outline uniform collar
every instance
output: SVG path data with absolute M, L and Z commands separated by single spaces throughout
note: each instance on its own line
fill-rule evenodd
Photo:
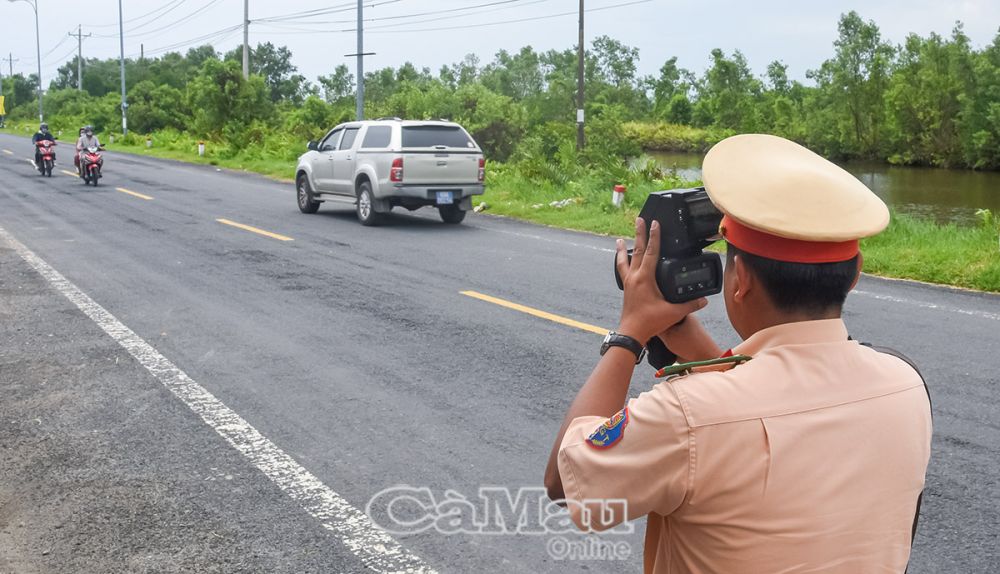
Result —
M 766 348 L 794 344 L 815 344 L 847 341 L 849 336 L 846 326 L 841 318 L 832 319 L 805 321 L 781 324 L 758 331 L 732 350 L 733 355 L 746 355 L 753 356 Z

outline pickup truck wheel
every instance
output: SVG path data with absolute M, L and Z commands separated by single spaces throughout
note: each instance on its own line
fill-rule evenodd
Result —
M 374 197 L 372 192 L 370 182 L 364 181 L 358 186 L 357 213 L 358 218 L 361 224 L 365 226 L 375 226 L 380 224 L 383 218 L 381 214 L 375 211 L 374 206 Z
M 456 205 L 446 205 L 438 208 L 441 218 L 445 223 L 454 224 L 460 223 L 465 219 L 466 211 L 462 210 Z
M 308 214 L 316 213 L 320 205 L 319 201 L 315 201 L 308 179 L 304 173 L 298 176 L 296 187 L 297 195 L 297 203 L 301 212 Z

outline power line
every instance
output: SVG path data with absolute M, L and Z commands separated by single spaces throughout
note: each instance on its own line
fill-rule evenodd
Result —
M 303 12 L 266 17 L 255 19 L 252 23 L 277 22 L 283 22 L 300 18 L 310 18 L 329 14 L 355 11 L 357 8 L 355 3 L 351 3 L 333 7 Z M 388 4 L 396 3 L 402 0 L 385 0 L 380 2 L 373 2 L 364 6 L 371 8 Z M 341 23 L 353 22 L 355 20 L 350 20 Z
M 293 13 L 270 16 L 266 16 L 255 20 L 254 22 L 274 21 L 278 21 L 290 18 L 304 17 L 303 18 L 356 9 L 354 3 L 346 3 L 339 5 L 320 9 L 316 9 Z
M 391 16 L 380 18 L 382 20 L 387 20 L 400 19 L 430 15 L 456 12 L 470 10 L 478 8 L 515 3 L 523 1 L 524 0 L 500 0 L 492 2 L 470 6 L 441 10 L 403 15 Z
M 420 20 L 415 20 L 404 23 L 399 23 L 371 26 L 365 28 L 369 30 L 375 30 L 385 28 L 392 28 L 400 26 L 464 18 L 500 11 L 553 1 L 551 0 L 513 0 L 521 3 L 516 6 L 502 6 L 470 13 L 453 15 Z M 320 30 L 313 28 L 304 28 L 285 25 L 286 23 L 277 24 L 267 23 L 259 23 L 263 26 L 310 34 L 327 34 L 337 32 L 353 32 L 355 29 L 339 30 Z M 342 23 L 350 23 L 354 20 L 343 20 L 339 21 L 314 22 L 306 21 L 289 21 L 288 24 L 305 25 L 312 25 Z M 414 17 L 415 15 L 384 17 L 365 19 L 365 23 L 405 17 Z M 293 32 L 274 32 L 272 34 L 289 34 Z M 490 6 L 497 3 L 488 3 L 480 6 Z M 470 9 L 480 7 L 465 7 L 464 9 Z M 440 12 L 450 12 L 454 10 L 446 10 Z
M 466 14 L 462 14 L 419 20 L 415 20 L 404 23 L 400 23 L 386 24 L 378 26 L 370 26 L 366 29 L 371 30 L 397 27 L 404 25 L 410 25 L 463 18 L 472 16 L 506 10 L 513 8 L 520 8 L 525 6 L 548 2 L 552 0 L 522 0 L 523 3 L 513 6 L 503 6 L 487 10 L 482 10 L 477 12 Z M 384 20 L 391 18 L 382 18 Z
M 153 36 L 165 31 L 172 29 L 181 24 L 193 18 L 219 2 L 221 0 L 212 0 L 193 12 L 159 28 L 138 33 L 133 33 L 131 30 L 126 33 L 131 38 Z M 115 34 L 113 35 L 100 35 L 104 38 L 116 37 L 119 35 Z
M 485 13 L 549 1 L 551 0 L 501 0 L 477 5 L 417 13 L 372 18 L 363 20 L 367 22 L 372 22 L 413 18 L 430 15 L 442 14 L 473 10 L 480 8 L 495 6 L 502 6 L 493 10 L 483 10 L 479 12 L 446 17 L 439 20 L 465 17 L 477 14 Z M 305 25 L 318 25 L 351 23 L 355 20 L 314 21 L 302 20 L 282 20 L 282 22 Z M 515 3 L 523 3 L 518 6 L 506 6 Z M 407 22 L 407 24 L 419 23 L 423 21 Z M 433 19 L 428 21 L 437 21 Z
M 137 21 L 162 11 L 174 5 L 174 7 L 188 0 L 173 0 L 166 4 L 142 15 L 131 18 L 125 21 L 126 24 Z M 92 24 L 84 25 L 90 28 L 100 28 L 117 27 L 119 23 L 113 23 L 111 24 Z
M 45 53 L 41 55 L 41 57 L 44 64 L 47 60 L 48 56 L 50 55 L 63 45 L 67 40 L 68 42 L 68 37 L 63 37 L 60 41 Z M 29 63 L 35 63 L 36 58 L 29 58 L 25 60 L 26 64 Z
M 377 30 L 370 33 L 376 34 L 424 32 L 445 31 L 478 28 L 507 24 L 528 22 L 554 18 L 572 15 L 578 15 L 578 11 L 573 11 L 549 15 L 516 19 L 511 20 L 446 27 L 426 28 L 395 29 L 380 31 Z M 595 8 L 586 9 L 585 12 L 596 12 L 621 7 L 652 2 L 654 0 L 636 0 L 632 1 Z M 355 30 L 343 30 L 347 33 Z M 405 26 L 405 24 L 399 24 L 398 26 Z
M 169 45 L 156 48 L 150 50 L 146 50 L 146 55 L 154 55 L 175 50 L 193 44 L 218 38 L 220 40 L 226 38 L 234 32 L 242 28 L 242 24 L 237 24 L 198 37 L 186 40 Z M 130 56 L 134 57 L 135 53 Z
M 289 26 L 281 24 L 261 23 L 254 21 L 253 25 L 276 29 L 281 31 L 272 31 L 268 32 L 268 35 L 290 35 L 313 34 L 326 34 L 347 33 L 346 31 L 338 30 L 321 30 Z
M 54 59 L 43 59 L 43 64 L 49 67 L 54 66 L 59 67 L 69 59 L 73 54 L 77 52 L 77 48 L 73 47 L 70 51 L 60 58 Z
M 128 32 L 131 34 L 137 30 L 148 25 L 158 21 L 161 17 L 162 18 L 171 12 L 175 10 L 185 3 L 188 0 L 181 0 L 174 5 L 174 6 L 158 15 L 154 18 L 142 23 L 135 26 L 130 30 Z
M 43 63 L 46 59 L 46 58 L 54 52 L 68 40 L 69 36 L 65 36 L 52 48 L 44 54 L 42 55 Z

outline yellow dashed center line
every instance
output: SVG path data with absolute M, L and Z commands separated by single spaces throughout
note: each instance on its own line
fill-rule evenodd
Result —
M 461 291 L 460 294 L 514 310 L 557 323 L 596 334 L 605 335 L 608 333 L 608 329 L 585 323 L 526 306 L 502 299 L 473 291 Z
M 154 198 L 150 196 L 135 192 L 124 188 L 119 187 L 115 190 L 127 194 L 146 200 L 153 200 Z
M 66 170 L 60 170 L 63 174 L 74 177 L 78 177 L 78 175 L 77 173 Z
M 220 223 L 241 229 L 278 240 L 283 241 L 293 241 L 293 238 L 267 231 L 247 225 L 231 221 L 231 220 L 219 218 L 215 220 Z

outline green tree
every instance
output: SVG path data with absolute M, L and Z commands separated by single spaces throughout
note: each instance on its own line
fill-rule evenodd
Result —
M 249 79 L 243 79 L 241 64 L 231 60 L 223 61 L 210 59 L 205 61 L 200 72 L 187 87 L 187 98 L 190 107 L 194 112 L 194 126 L 197 133 L 221 136 L 235 148 L 240 148 L 252 142 L 251 128 L 255 122 L 262 122 L 270 119 L 273 109 L 267 85 L 261 76 L 251 75 Z
M 835 57 L 824 62 L 819 69 L 808 73 L 817 83 L 821 96 L 816 103 L 829 109 L 829 114 L 813 116 L 824 121 L 812 125 L 812 129 L 832 132 L 843 152 L 869 158 L 878 158 L 885 148 L 885 113 L 884 98 L 888 88 L 894 49 L 881 39 L 880 32 L 874 21 L 865 22 L 855 11 L 841 16 L 838 27 L 840 37 L 834 42 Z
M 497 53 L 493 62 L 485 67 L 481 72 L 480 77 L 484 86 L 495 92 L 509 97 L 517 101 L 522 101 L 542 93 L 545 88 L 545 80 L 541 65 L 541 58 L 530 46 L 526 46 L 513 55 L 504 50 Z
M 9 76 L 5 75 L 3 78 L 3 91 L 6 101 L 5 105 L 8 115 L 12 115 L 13 110 L 15 106 L 20 107 L 25 106 L 29 107 L 34 106 L 34 112 L 28 113 L 28 117 L 37 116 L 37 75 L 32 74 L 27 77 L 20 73 Z
M 616 87 L 620 88 L 633 85 L 640 51 L 636 48 L 630 47 L 606 35 L 596 38 L 592 43 L 593 55 L 596 60 L 598 72 L 600 79 Z
M 480 62 L 478 57 L 474 54 L 467 54 L 462 61 L 451 65 L 443 67 L 439 78 L 452 88 L 471 84 L 479 79 L 480 71 Z
M 751 132 L 759 130 L 763 127 L 759 113 L 759 106 L 763 87 L 761 82 L 753 75 L 743 54 L 738 50 L 734 52 L 732 58 L 728 58 L 722 50 L 716 49 L 711 51 L 712 64 L 697 85 L 697 99 L 693 111 L 693 120 L 696 125 L 704 127 L 715 126 L 734 130 Z
M 982 51 L 973 55 L 972 76 L 974 80 L 970 89 L 970 94 L 965 98 L 959 122 L 965 166 L 984 169 L 1000 169 L 1000 31 L 993 42 Z
M 691 103 L 687 95 L 693 82 L 689 82 L 690 72 L 677 66 L 677 57 L 671 57 L 660 68 L 659 75 L 649 82 L 653 93 L 654 107 L 654 112 L 657 117 L 665 119 L 674 123 L 689 123 L 691 115 Z M 678 117 L 686 117 L 686 121 L 678 122 Z
M 340 101 L 352 96 L 355 92 L 355 82 L 354 77 L 350 72 L 348 67 L 343 63 L 337 66 L 332 74 L 325 76 L 319 76 L 318 81 L 323 91 L 324 97 L 326 101 L 332 103 Z
M 165 84 L 158 85 L 146 80 L 135 85 L 129 93 L 129 105 L 128 112 L 130 128 L 138 133 L 146 134 L 166 128 L 170 128 L 182 131 L 187 129 L 190 119 L 184 99 L 184 95 L 180 90 Z
M 933 33 L 926 39 L 911 34 L 900 51 L 887 94 L 890 126 L 896 161 L 945 166 L 961 164 L 963 153 L 959 124 L 963 103 L 971 90 L 974 79 L 972 53 L 968 38 L 959 23 L 954 30 L 950 41 Z
M 310 87 L 304 76 L 297 74 L 297 67 L 291 63 L 292 54 L 288 48 L 284 46 L 277 47 L 270 42 L 264 42 L 250 49 L 250 73 L 262 76 L 269 89 L 271 102 L 288 101 L 295 103 L 301 103 L 310 92 Z M 224 60 L 242 62 L 242 47 L 237 47 L 226 54 Z

